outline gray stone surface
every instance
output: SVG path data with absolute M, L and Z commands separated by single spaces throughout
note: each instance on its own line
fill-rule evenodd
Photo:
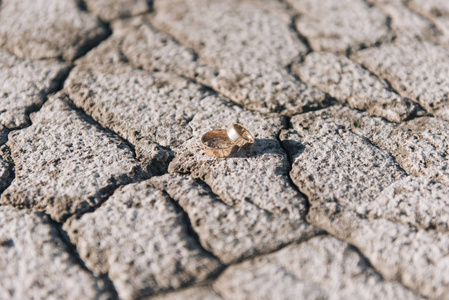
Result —
M 449 5 L 447 1 L 441 0 L 412 0 L 408 2 L 408 6 L 415 11 L 420 14 L 432 21 L 436 26 L 447 38 L 449 35 Z
M 400 178 L 406 175 L 397 165 L 392 157 L 386 152 L 377 148 L 365 139 L 349 131 L 331 129 L 329 133 L 308 136 L 301 138 L 294 132 L 284 132 L 281 139 L 293 158 L 292 170 L 290 174 L 293 181 L 307 196 L 311 203 L 337 201 L 343 205 L 352 207 L 356 210 L 363 212 L 372 204 L 369 200 L 374 198 L 384 189 Z
M 99 17 L 103 20 L 109 22 L 115 19 L 120 18 L 125 18 L 145 13 L 150 10 L 150 1 L 146 0 L 86 0 L 85 4 L 88 10 Z
M 402 0 L 367 0 L 368 3 L 377 7 L 385 14 L 389 17 L 389 26 L 396 36 L 403 37 L 418 37 L 425 40 L 430 40 L 437 43 L 442 39 L 445 40 L 444 36 L 437 30 L 431 21 L 425 18 L 418 13 L 408 8 L 406 2 Z
M 0 299 L 187 299 L 385 299 L 448 299 L 449 215 L 449 104 L 448 95 L 449 7 L 445 0 L 154 0 L 0 0 Z M 209 130 L 224 129 L 236 121 L 254 133 L 256 143 L 225 159 L 205 156 L 199 138 Z
M 445 48 L 427 42 L 414 39 L 399 39 L 390 44 L 385 44 L 379 47 L 363 50 L 354 54 L 352 58 L 365 66 L 371 71 L 381 78 L 386 79 L 398 93 L 420 103 L 428 112 L 433 114 L 438 117 L 449 120 L 448 79 L 448 69 L 449 63 L 448 52 Z
M 393 156 L 400 167 L 410 174 L 418 177 L 422 176 L 434 179 L 446 185 L 449 185 L 448 163 L 447 154 L 449 136 L 448 135 L 449 122 L 437 118 L 429 117 L 424 117 L 418 118 L 396 125 L 379 118 L 370 117 L 366 114 L 345 108 L 337 106 L 332 108 L 301 115 L 294 118 L 295 122 L 299 125 L 295 128 L 301 135 L 307 132 L 320 132 L 326 125 L 335 128 L 343 126 L 343 128 L 350 129 L 355 133 L 364 137 L 377 146 L 387 151 Z
M 21 58 L 41 59 L 48 58 L 62 58 L 66 60 L 71 61 L 83 54 L 91 47 L 108 34 L 107 30 L 96 18 L 78 8 L 77 0 L 23 0 L 19 1 L 11 0 L 3 0 L 0 9 L 0 18 L 2 21 L 0 27 L 0 45 L 4 47 L 17 56 Z
M 247 258 L 257 254 L 271 252 L 286 244 L 311 237 L 318 232 L 315 228 L 302 221 L 297 221 L 281 216 L 269 213 L 250 203 L 244 201 L 237 207 L 227 205 L 214 195 L 202 184 L 192 179 L 178 176 L 166 175 L 150 179 L 150 183 L 157 188 L 167 192 L 183 209 L 187 214 L 197 235 L 203 247 L 219 258 L 223 263 L 227 264 Z
M 386 118 L 387 120 L 398 123 L 416 114 L 419 109 L 418 105 L 408 99 L 401 97 L 389 89 L 388 85 L 361 67 L 344 56 L 339 56 L 329 53 L 320 53 L 316 52 L 307 55 L 303 64 L 297 64 L 292 67 L 304 81 L 313 86 L 316 86 L 337 99 L 342 103 L 352 108 L 362 110 L 374 115 Z
M 66 89 L 76 106 L 80 107 L 101 124 L 117 133 L 135 146 L 138 158 L 145 160 L 146 155 L 154 144 L 171 148 L 174 152 L 175 157 L 168 167 L 171 173 L 190 174 L 194 177 L 204 179 L 230 206 L 245 201 L 249 201 L 271 212 L 281 213 L 296 219 L 300 218 L 304 215 L 305 200 L 291 185 L 287 176 L 288 168 L 287 157 L 277 140 L 277 136 L 283 124 L 283 119 L 278 116 L 253 113 L 231 104 L 220 97 L 206 90 L 202 86 L 170 73 L 152 72 L 137 69 L 129 64 L 121 63 L 119 54 L 111 50 L 113 45 L 120 42 L 114 37 L 99 48 L 99 53 L 104 53 L 105 60 L 90 60 L 92 56 L 87 57 L 71 73 L 66 83 Z M 240 152 L 235 157 L 224 160 L 207 157 L 200 148 L 199 141 L 200 136 L 210 130 L 226 127 L 235 122 L 251 125 L 250 129 L 258 140 L 253 147 Z M 160 155 L 165 163 L 167 157 Z
M 296 20 L 295 24 L 298 31 L 309 40 L 311 48 L 315 51 L 325 51 L 337 53 L 343 53 L 347 51 L 353 51 L 363 46 L 371 46 L 377 42 L 387 40 L 391 34 L 388 29 L 387 22 L 387 17 L 378 9 L 374 7 L 370 7 L 362 0 L 345 0 L 336 2 L 332 0 L 287 0 L 300 15 Z
M 175 149 L 175 157 L 169 165 L 169 172 L 189 175 L 204 180 L 221 199 L 229 205 L 238 206 L 246 202 L 250 202 L 272 213 L 281 214 L 292 219 L 301 220 L 306 210 L 306 199 L 294 189 L 288 177 L 289 163 L 288 159 L 278 140 L 278 134 L 283 125 L 282 119 L 276 116 L 265 116 L 247 111 L 235 106 L 230 106 L 225 103 L 218 103 L 214 98 L 208 98 L 204 100 L 204 106 L 208 108 L 202 112 L 198 112 L 188 125 L 192 128 L 193 137 Z M 240 123 L 253 133 L 256 140 L 254 144 L 243 149 L 233 156 L 225 159 L 219 159 L 207 156 L 201 149 L 200 140 L 201 135 L 210 130 L 225 127 L 235 122 Z
M 91 209 L 99 204 L 115 186 L 137 179 L 142 175 L 139 162 L 134 158 L 133 153 L 129 147 L 116 137 L 100 128 L 96 125 L 88 122 L 82 114 L 72 109 L 63 101 L 60 96 L 48 101 L 40 111 L 31 117 L 33 125 L 25 129 L 11 133 L 7 144 L 11 150 L 11 155 L 15 165 L 15 179 L 1 196 L 1 204 L 19 207 L 26 207 L 44 211 L 51 215 L 56 220 L 60 221 L 71 215 Z
M 169 1 L 155 1 L 154 7 L 157 12 L 152 22 L 157 28 L 173 36 L 183 45 L 194 50 L 198 57 L 198 63 L 213 68 L 213 72 L 197 72 L 196 80 L 223 94 L 248 109 L 264 112 L 279 112 L 290 115 L 306 110 L 315 109 L 328 105 L 329 101 L 321 91 L 310 87 L 293 77 L 288 71 L 286 67 L 295 57 L 305 54 L 307 48 L 290 28 L 288 24 L 259 8 L 250 2 L 236 1 L 181 1 L 177 0 Z
M 371 220 L 364 218 L 350 210 L 333 203 L 329 203 L 319 206 L 312 206 L 307 218 L 311 223 L 325 230 L 340 239 L 357 247 L 369 260 L 372 265 L 387 280 L 399 281 L 417 294 L 434 299 L 446 299 L 449 287 L 449 280 L 447 270 L 449 266 L 449 235 L 445 233 L 425 230 L 417 230 L 406 225 L 391 222 L 383 219 Z
M 62 240 L 58 231 L 45 215 L 27 210 L 17 210 L 13 208 L 1 206 L 0 214 L 0 299 L 108 299 L 112 296 L 104 288 L 104 284 L 81 267 L 69 253 L 69 249 Z
M 431 147 L 431 143 L 425 141 L 425 137 L 440 138 L 440 144 L 444 144 L 444 129 L 431 122 L 445 123 L 435 118 L 419 118 L 402 124 L 398 126 L 347 108 L 334 107 L 326 110 L 300 115 L 291 119 L 295 131 L 283 131 L 281 138 L 293 160 L 291 175 L 293 181 L 308 197 L 312 205 L 328 202 L 336 202 L 370 218 L 384 218 L 422 228 L 446 231 L 448 222 L 446 214 L 448 187 L 434 180 L 410 176 L 399 167 L 398 162 L 407 171 L 421 169 L 417 176 L 433 178 L 445 183 L 447 163 L 445 155 Z M 419 143 L 412 138 L 407 136 L 408 130 L 401 127 L 405 125 L 410 125 L 419 121 L 419 125 L 412 127 L 414 133 L 425 132 Z M 390 153 L 375 146 L 372 142 L 378 142 L 379 136 L 375 137 L 376 129 L 385 134 L 380 140 L 392 142 L 385 147 Z M 417 159 L 420 154 L 424 156 L 425 161 Z M 408 148 L 412 142 L 415 148 Z M 432 144 L 439 144 L 436 140 Z
M 375 200 L 378 209 L 369 211 L 368 216 L 376 218 L 382 217 L 394 221 L 425 229 L 435 229 L 441 231 L 448 231 L 449 217 L 449 200 L 447 196 L 449 193 L 449 187 L 443 185 L 433 180 L 409 176 L 395 182 L 384 190 Z
M 202 109 L 201 101 L 210 94 L 201 86 L 178 76 L 168 73 L 157 73 L 141 70 L 127 63 L 127 59 L 120 50 L 125 32 L 119 31 L 82 59 L 66 81 L 65 88 L 74 104 L 83 110 L 105 127 L 110 129 L 134 145 L 138 159 L 149 165 L 154 161 L 153 167 L 157 169 L 168 161 L 170 157 L 170 151 L 163 147 L 174 147 L 191 137 L 191 130 L 188 124 L 198 110 Z
M 395 155 L 396 159 L 407 172 L 416 176 L 425 176 L 437 180 L 446 185 L 449 185 L 449 155 L 448 151 L 449 141 L 449 122 L 430 117 L 423 117 L 401 124 L 392 134 L 393 140 L 377 141 L 378 145 L 382 145 L 387 149 L 391 149 L 391 153 Z
M 148 146 L 155 142 L 164 147 L 174 147 L 191 137 L 191 131 L 188 124 L 198 110 L 202 109 L 201 102 L 207 95 L 200 86 L 178 76 L 164 73 L 155 73 L 139 70 L 127 64 L 117 64 L 85 65 L 80 65 L 71 72 L 66 83 L 66 88 L 74 104 L 84 110 L 102 125 L 112 130 L 135 145 L 139 153 L 145 151 Z
M 256 258 L 227 268 L 212 286 L 226 299 L 362 299 L 420 299 L 399 284 L 387 282 L 369 266 L 369 262 L 349 245 L 332 237 L 320 236 L 299 244 L 294 244 L 272 254 Z
M 143 296 L 178 288 L 188 284 L 206 279 L 211 273 L 216 272 L 220 265 L 218 261 L 202 249 L 194 238 L 190 235 L 183 215 L 165 194 L 153 188 L 147 182 L 135 183 L 120 188 L 109 198 L 107 202 L 94 212 L 83 215 L 80 219 L 71 219 L 64 226 L 86 265 L 91 270 L 96 274 L 108 274 L 114 284 L 121 299 L 136 299 Z
M 66 65 L 55 60 L 38 61 L 34 62 L 29 60 L 18 59 L 13 55 L 3 50 L 0 50 L 0 146 L 4 140 L 1 135 L 2 128 L 6 128 L 11 130 L 22 128 L 29 125 L 29 113 L 34 110 L 39 108 L 44 102 L 48 94 L 54 91 L 58 88 L 68 72 Z

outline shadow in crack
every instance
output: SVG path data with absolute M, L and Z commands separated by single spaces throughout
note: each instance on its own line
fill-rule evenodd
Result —
M 294 140 L 285 140 L 281 142 L 276 139 L 256 139 L 254 144 L 248 144 L 241 148 L 240 151 L 230 157 L 237 158 L 244 158 L 259 157 L 266 154 L 274 154 L 283 155 L 287 154 L 291 162 L 295 160 L 294 159 L 304 151 L 305 147 L 301 142 Z
M 230 157 L 235 158 L 246 158 L 259 157 L 268 154 L 273 154 L 284 155 L 285 153 L 282 148 L 278 140 L 274 139 L 256 139 L 253 144 L 248 144 L 244 146 L 235 154 Z
M 285 152 L 287 153 L 290 163 L 293 164 L 298 156 L 299 156 L 303 153 L 305 149 L 305 145 L 299 141 L 298 140 L 288 139 L 284 139 L 286 140 L 282 140 L 281 145 Z

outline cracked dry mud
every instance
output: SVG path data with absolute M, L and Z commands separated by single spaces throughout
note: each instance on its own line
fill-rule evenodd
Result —
M 241 0 L 49 0 L 0 0 L 0 299 L 204 299 L 221 300 L 250 299 L 449 299 L 449 6 L 445 0 Z M 200 137 L 209 130 L 224 129 L 238 122 L 253 132 L 256 142 L 228 158 L 211 158 L 201 151 Z

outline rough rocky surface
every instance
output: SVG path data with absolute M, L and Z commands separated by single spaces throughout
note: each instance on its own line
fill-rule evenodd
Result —
M 169 167 L 169 171 L 173 173 L 190 174 L 194 177 L 204 179 L 227 203 L 233 205 L 245 201 L 249 201 L 271 212 L 281 213 L 296 219 L 301 219 L 305 211 L 305 200 L 292 186 L 287 175 L 288 169 L 288 159 L 276 137 L 283 123 L 282 117 L 250 112 L 230 103 L 221 97 L 205 89 L 200 85 L 173 74 L 140 70 L 129 64 L 110 62 L 119 60 L 119 54 L 110 50 L 113 44 L 120 42 L 114 39 L 107 41 L 99 51 L 109 59 L 91 61 L 92 56 L 88 56 L 71 73 L 66 83 L 66 88 L 75 105 L 81 108 L 101 124 L 117 133 L 135 146 L 138 157 L 144 159 L 154 144 L 171 148 L 174 152 L 174 158 Z M 235 122 L 250 124 L 257 140 L 254 146 L 246 149 L 230 159 L 218 160 L 206 156 L 200 149 L 197 137 L 210 130 L 229 126 Z M 167 161 L 167 156 L 163 156 L 163 162 Z M 251 185 L 252 189 L 244 188 Z
M 12 183 L 1 196 L 1 205 L 12 205 L 20 208 L 25 207 L 45 211 L 56 220 L 60 221 L 70 216 L 93 208 L 108 196 L 109 191 L 118 185 L 130 182 L 141 175 L 139 163 L 134 157 L 132 151 L 124 142 L 85 119 L 83 115 L 73 109 L 59 97 L 54 97 L 51 101 L 47 102 L 41 110 L 31 117 L 33 125 L 25 129 L 11 133 L 7 144 L 11 150 L 11 155 L 15 165 L 15 177 Z
M 3 0 L 1 4 L 0 17 L 2 23 L 0 26 L 0 44 L 18 57 L 23 58 L 39 59 L 48 58 L 63 58 L 70 61 L 85 53 L 90 48 L 95 45 L 108 34 L 108 29 L 94 17 L 83 11 L 78 7 L 77 1 L 73 0 L 25 0 L 21 1 L 7 0 Z
M 164 193 L 151 187 L 147 182 L 135 183 L 119 189 L 110 197 L 106 203 L 94 212 L 86 214 L 79 219 L 71 219 L 64 227 L 77 248 L 78 252 L 88 268 L 96 274 L 108 274 L 121 299 L 134 299 L 159 292 L 178 288 L 190 283 L 204 280 L 221 266 L 219 262 L 200 247 L 195 239 L 191 237 L 186 227 L 185 220 L 182 213 Z
M 361 47 L 371 46 L 377 42 L 388 39 L 390 34 L 387 24 L 387 17 L 380 10 L 375 7 L 370 7 L 362 0 L 346 0 L 337 2 L 330 0 L 322 0 L 318 1 L 310 0 L 286 0 L 300 14 L 296 20 L 295 25 L 298 31 L 307 38 L 311 47 L 314 51 L 324 51 L 338 53 L 342 53 L 355 50 Z
M 364 199 L 373 199 L 385 188 L 405 176 L 405 172 L 399 168 L 392 157 L 386 152 L 377 148 L 363 138 L 349 131 L 338 129 L 322 135 L 310 135 L 303 139 L 293 132 L 284 132 L 282 139 L 293 158 L 293 164 L 291 174 L 293 182 L 308 196 L 310 203 L 335 201 L 361 211 L 367 210 L 366 206 L 372 203 Z
M 369 262 L 349 245 L 334 238 L 326 236 L 320 236 L 299 244 L 293 244 L 275 253 L 259 257 L 228 268 L 217 280 L 213 286 L 225 299 L 246 299 L 250 298 L 259 299 L 351 299 L 420 299 L 399 284 L 387 282 L 369 266 Z
M 297 221 L 270 213 L 248 202 L 243 202 L 237 207 L 230 206 L 223 202 L 215 196 L 205 187 L 197 181 L 187 178 L 178 176 L 167 175 L 150 179 L 150 183 L 156 187 L 168 193 L 170 197 L 177 201 L 191 220 L 192 226 L 198 236 L 203 247 L 215 255 L 224 263 L 228 264 L 257 254 L 270 252 L 288 243 L 308 238 L 318 231 L 302 221 Z
M 303 64 L 293 66 L 293 70 L 297 72 L 300 77 L 310 85 L 318 87 L 329 94 L 350 107 L 365 111 L 371 114 L 382 117 L 390 121 L 398 123 L 415 115 L 419 109 L 417 105 L 408 99 L 401 97 L 392 91 L 387 84 L 344 56 L 339 56 L 329 53 L 320 53 L 316 52 L 308 55 Z
M 1 206 L 0 211 L 0 266 L 0 298 L 5 299 L 108 299 L 112 296 L 105 289 L 104 283 L 79 265 L 69 254 L 70 250 L 63 241 L 58 230 L 52 223 L 49 218 L 41 213 L 33 212 L 29 210 L 18 210 L 14 208 Z
M 449 122 L 433 117 L 420 117 L 397 125 L 386 121 L 380 118 L 373 118 L 364 113 L 342 107 L 336 106 L 331 108 L 315 112 L 299 115 L 291 120 L 296 124 L 295 128 L 300 135 L 311 134 L 325 134 L 327 129 L 335 132 L 339 129 L 348 130 L 365 138 L 374 145 L 388 152 L 395 160 L 398 165 L 409 174 L 419 177 L 424 176 L 438 181 L 449 186 L 448 155 L 449 138 L 448 134 Z
M 376 48 L 366 49 L 356 53 L 351 57 L 362 64 L 378 76 L 388 81 L 395 90 L 403 96 L 417 102 L 429 112 L 443 119 L 449 120 L 448 89 L 448 68 L 449 64 L 448 51 L 443 47 L 415 39 L 399 39 L 393 43 L 385 44 Z
M 286 68 L 296 56 L 305 54 L 307 48 L 298 38 L 286 23 L 249 2 L 239 1 L 156 1 L 154 6 L 157 13 L 152 23 L 159 29 L 174 36 L 181 44 L 194 50 L 198 57 L 198 62 L 212 68 L 213 72 L 198 73 L 195 79 L 223 94 L 246 108 L 263 112 L 280 112 L 289 115 L 307 110 L 320 108 L 329 104 L 328 100 L 321 91 L 309 87 L 290 74 Z
M 175 149 L 175 157 L 169 166 L 169 171 L 173 173 L 188 174 L 193 177 L 202 179 L 229 205 L 238 206 L 246 202 L 250 202 L 272 213 L 284 215 L 290 218 L 301 220 L 306 210 L 306 202 L 304 197 L 292 186 L 288 177 L 289 164 L 288 159 L 277 138 L 278 133 L 282 125 L 281 119 L 276 117 L 266 117 L 223 104 L 214 107 L 210 98 L 211 109 L 202 113 L 197 113 L 189 124 L 193 130 L 193 135 L 197 137 L 212 129 L 216 129 L 224 126 L 219 124 L 231 124 L 235 122 L 252 125 L 248 129 L 254 133 L 256 140 L 254 144 L 246 147 L 233 156 L 226 159 L 217 159 L 205 155 L 197 138 L 192 138 Z
M 44 103 L 48 94 L 54 91 L 60 86 L 62 81 L 66 76 L 68 71 L 66 65 L 55 60 L 38 61 L 22 60 L 3 50 L 0 50 L 0 127 L 0 131 L 4 131 L 2 127 L 10 130 L 21 128 L 29 125 L 29 113 L 38 108 Z M 0 146 L 3 139 L 0 133 Z
M 0 0 L 0 299 L 225 299 L 448 299 L 449 289 L 449 150 L 449 101 L 448 94 L 449 8 L 445 0 L 153 0 Z M 255 143 L 226 158 L 208 157 L 201 148 L 200 137 L 210 130 L 226 128 L 237 121 L 255 135 Z
M 137 15 L 142 14 L 150 10 L 150 1 L 146 0 L 86 0 L 85 3 L 87 9 L 91 12 L 96 15 L 103 20 L 109 22 L 115 19 L 131 17 Z
M 408 6 L 415 11 L 425 17 L 429 19 L 446 37 L 446 39 L 449 34 L 449 6 L 447 1 L 441 0 L 412 0 L 408 2 Z
M 431 146 L 439 143 L 443 146 L 447 130 L 442 126 L 446 122 L 433 118 L 418 118 L 404 123 L 399 126 L 347 108 L 334 107 L 326 110 L 300 115 L 292 119 L 293 130 L 283 132 L 282 139 L 293 160 L 291 175 L 293 181 L 308 197 L 312 204 L 331 202 L 336 202 L 361 214 L 372 217 L 382 217 L 419 227 L 444 231 L 448 229 L 445 211 L 447 206 L 446 196 L 448 192 L 446 171 L 447 165 L 446 153 Z M 381 139 L 390 143 L 380 145 L 390 153 L 375 146 Z M 422 139 L 416 143 L 415 138 L 421 131 Z M 410 128 L 414 128 L 415 137 L 409 135 Z M 385 135 L 377 136 L 376 130 Z M 419 151 L 412 147 L 412 142 Z
M 421 295 L 434 299 L 445 299 L 449 288 L 449 281 L 447 272 L 449 261 L 448 257 L 449 237 L 447 233 L 414 229 L 406 225 L 391 222 L 384 219 L 369 220 L 358 215 L 351 210 L 334 203 L 330 203 L 320 206 L 312 207 L 308 217 L 309 222 L 322 228 L 338 238 L 343 240 L 355 246 L 368 258 L 370 262 L 381 274 L 387 280 L 398 280 L 410 289 Z
M 379 8 L 383 13 L 387 15 L 389 19 L 387 19 L 388 25 L 394 33 L 395 37 L 418 37 L 425 40 L 430 40 L 437 43 L 440 41 L 444 42 L 445 39 L 441 32 L 437 30 L 432 22 L 416 12 L 407 7 L 406 1 L 400 0 L 367 0 L 366 2 Z

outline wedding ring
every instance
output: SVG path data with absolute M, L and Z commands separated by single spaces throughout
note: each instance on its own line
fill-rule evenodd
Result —
M 245 145 L 249 143 L 250 144 L 254 143 L 254 138 L 250 132 L 242 126 L 236 123 L 234 123 L 228 128 L 227 133 L 228 136 L 230 140 L 234 142 L 237 146 L 242 147 Z
M 229 138 L 226 130 L 221 129 L 217 130 L 210 131 L 206 133 L 202 136 L 201 141 L 202 147 L 204 151 L 208 156 L 217 157 L 226 157 L 231 155 L 235 153 L 239 150 L 238 146 L 233 143 Z

